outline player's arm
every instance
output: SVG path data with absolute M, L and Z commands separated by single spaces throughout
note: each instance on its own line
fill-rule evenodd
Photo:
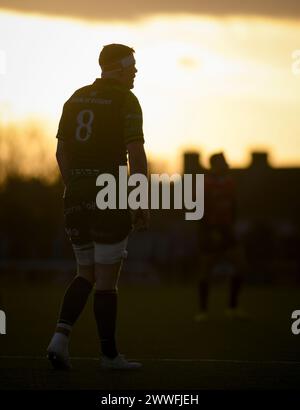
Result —
M 235 181 L 232 179 L 231 193 L 232 195 L 232 218 L 233 224 L 236 223 L 238 214 L 238 207 L 237 194 Z
M 145 151 L 143 142 L 139 141 L 134 141 L 127 144 L 127 148 L 128 156 L 129 161 L 130 175 L 136 174 L 137 173 L 142 174 L 148 177 L 148 172 L 147 159 Z M 135 229 L 137 230 L 148 229 L 149 225 L 150 216 L 149 209 L 139 209 L 133 212 L 133 224 Z
M 232 202 L 232 215 L 233 223 L 236 223 L 238 214 L 238 205 L 237 200 L 235 197 Z
M 61 173 L 64 184 L 66 185 L 69 177 L 69 169 L 65 153 L 64 145 L 64 141 L 62 139 L 58 139 L 57 145 L 56 156 L 56 157 L 60 172 Z
M 66 103 L 63 108 L 63 110 L 59 123 L 57 134 L 56 136 L 57 140 L 57 144 L 56 157 L 58 165 L 64 184 L 67 185 L 67 183 L 69 176 L 69 169 L 67 161 L 64 142 L 65 128 L 65 115 L 64 115 Z
M 123 106 L 124 130 L 124 141 L 127 149 L 130 169 L 130 176 L 137 173 L 142 174 L 148 177 L 147 160 L 144 148 L 143 125 L 143 119 L 142 110 L 138 100 L 133 93 L 129 92 Z M 134 228 L 138 230 L 148 228 L 150 215 L 148 209 L 139 209 L 132 212 L 133 222 Z
M 143 142 L 139 141 L 134 141 L 127 144 L 128 160 L 129 158 L 130 175 L 137 173 L 144 174 L 147 178 L 148 176 L 148 170 L 146 152 L 145 154 L 144 146 Z

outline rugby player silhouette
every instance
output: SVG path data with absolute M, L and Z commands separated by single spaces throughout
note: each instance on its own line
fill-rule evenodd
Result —
M 132 212 L 128 209 L 111 209 L 99 210 L 96 204 L 96 195 L 99 190 L 96 186 L 97 175 L 108 173 L 115 177 L 117 187 L 119 166 L 126 166 L 128 154 L 130 174 L 140 173 L 147 176 L 147 160 L 144 147 L 142 112 L 138 99 L 131 91 L 137 71 L 133 48 L 120 44 L 110 44 L 103 47 L 99 57 L 99 64 L 102 71 L 101 78 L 97 78 L 93 83 L 77 90 L 64 104 L 57 135 L 57 161 L 65 185 L 64 200 L 64 211 L 66 231 L 71 241 L 77 263 L 77 274 L 68 287 L 63 299 L 55 332 L 47 349 L 48 358 L 55 369 L 71 369 L 68 347 L 71 332 L 86 303 L 94 287 L 93 305 L 101 349 L 101 366 L 106 369 L 135 369 L 142 367 L 140 363 L 128 361 L 118 350 L 115 336 L 117 313 L 118 281 L 123 259 L 126 255 L 127 240 L 132 228 L 147 229 L 149 221 L 149 211 L 140 209 Z
M 205 175 L 204 212 L 204 217 L 199 223 L 199 236 L 200 262 L 199 266 L 200 276 L 198 288 L 199 311 L 195 316 L 195 321 L 200 322 L 208 319 L 208 306 L 211 277 L 214 269 L 220 261 L 225 261 L 230 264 L 232 268 L 230 280 L 230 291 L 228 304 L 228 308 L 225 314 L 230 318 L 246 318 L 246 314 L 242 310 L 238 308 L 239 295 L 246 269 L 246 263 L 243 249 L 237 241 L 234 231 L 234 226 L 236 215 L 236 194 L 234 181 L 229 172 L 229 167 L 223 153 L 216 153 L 210 157 L 210 171 Z

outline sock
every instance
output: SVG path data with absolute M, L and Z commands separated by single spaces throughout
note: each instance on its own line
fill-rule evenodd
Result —
M 231 280 L 230 293 L 229 307 L 232 309 L 236 309 L 238 304 L 238 297 L 242 282 L 242 277 L 237 275 L 234 275 Z
M 208 298 L 209 286 L 208 281 L 204 280 L 203 280 L 199 282 L 198 291 L 199 303 L 200 311 L 203 312 L 207 312 L 208 306 Z
M 56 327 L 64 329 L 70 333 L 71 328 L 77 320 L 83 310 L 93 286 L 90 282 L 82 277 L 78 276 L 74 278 L 74 279 L 68 287 L 64 296 L 58 322 Z M 68 333 L 65 334 L 68 335 Z
M 115 339 L 115 334 L 117 314 L 117 290 L 96 290 L 94 296 L 94 313 L 97 325 L 98 333 L 101 345 L 101 350 L 104 355 L 110 358 L 115 358 L 118 354 Z

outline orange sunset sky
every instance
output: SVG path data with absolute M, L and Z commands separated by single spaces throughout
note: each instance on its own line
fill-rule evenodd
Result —
M 7 130 L 14 126 L 16 138 L 21 147 L 19 156 L 29 170 L 42 154 L 44 166 L 54 160 L 56 130 L 63 103 L 75 89 L 92 82 L 99 76 L 98 55 L 103 45 L 115 42 L 126 44 L 135 48 L 138 72 L 133 92 L 137 95 L 143 108 L 146 148 L 150 158 L 155 159 L 169 172 L 180 170 L 182 150 L 201 150 L 203 163 L 207 164 L 208 155 L 217 150 L 224 150 L 232 166 L 244 166 L 248 163 L 250 150 L 269 150 L 272 166 L 300 166 L 300 65 L 296 50 L 300 50 L 300 5 L 296 1 L 270 2 L 249 1 L 240 6 L 230 0 L 215 2 L 202 1 L 162 2 L 115 1 L 112 5 L 101 1 L 28 1 L 0 1 L 0 121 L 2 156 L 8 157 L 7 139 L 14 137 Z M 34 138 L 28 137 L 27 132 L 33 122 L 38 130 Z

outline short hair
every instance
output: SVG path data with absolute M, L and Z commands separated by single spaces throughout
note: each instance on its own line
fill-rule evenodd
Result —
M 101 51 L 99 57 L 99 64 L 102 70 L 105 71 L 114 70 L 112 69 L 118 68 L 118 62 L 122 59 L 129 56 L 135 52 L 133 48 L 127 46 L 122 44 L 108 44 L 110 45 L 105 45 Z

